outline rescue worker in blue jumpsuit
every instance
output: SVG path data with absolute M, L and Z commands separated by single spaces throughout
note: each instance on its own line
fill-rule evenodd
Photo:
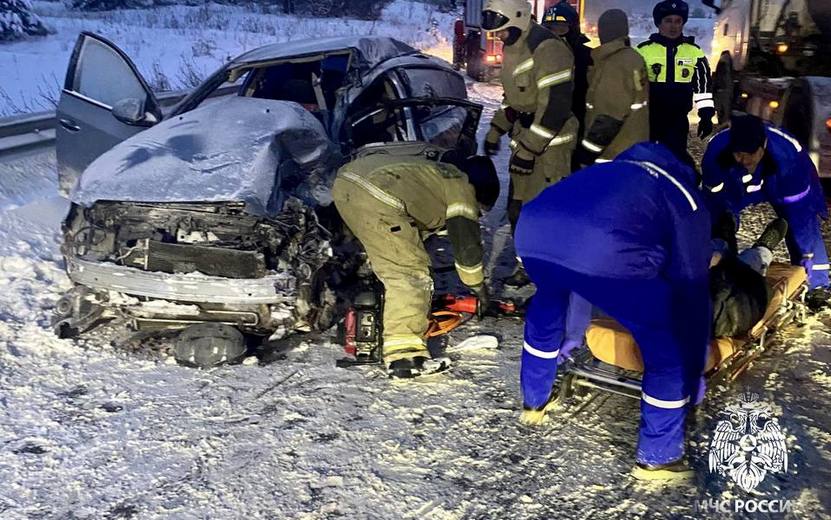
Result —
M 528 425 L 542 422 L 552 395 L 560 350 L 564 340 L 570 293 L 575 292 L 628 328 L 639 345 L 644 363 L 640 430 L 634 475 L 639 478 L 672 478 L 690 476 L 689 468 L 683 463 L 685 422 L 688 407 L 701 399 L 702 377 L 711 330 L 711 312 L 708 271 L 711 256 L 710 215 L 697 188 L 695 172 L 677 159 L 669 149 L 658 143 L 639 143 L 621 153 L 615 160 L 586 168 L 552 186 L 522 208 L 515 236 L 516 250 L 537 290 L 527 309 L 521 365 L 521 387 L 525 406 L 520 420 Z
M 740 211 L 748 206 L 767 201 L 779 216 L 788 222 L 788 230 L 785 238 L 792 265 L 802 265 L 807 271 L 810 290 L 829 286 L 829 263 L 827 251 L 821 235 L 820 220 L 828 217 L 828 210 L 816 169 L 808 154 L 796 139 L 779 128 L 767 125 L 756 116 L 737 114 L 731 120 L 731 126 L 714 136 L 708 145 L 702 162 L 703 190 L 708 200 L 710 211 L 718 222 L 725 212 L 734 219 L 737 228 Z

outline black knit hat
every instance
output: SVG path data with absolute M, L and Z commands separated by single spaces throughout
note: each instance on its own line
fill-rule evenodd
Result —
M 616 39 L 628 36 L 629 30 L 628 19 L 626 13 L 619 9 L 611 9 L 602 13 L 598 20 L 598 34 L 601 44 L 609 42 Z
M 767 139 L 764 122 L 759 118 L 755 116 L 746 114 L 734 114 L 731 118 L 729 137 L 729 147 L 732 152 L 740 152 L 751 153 L 755 152 L 764 145 Z

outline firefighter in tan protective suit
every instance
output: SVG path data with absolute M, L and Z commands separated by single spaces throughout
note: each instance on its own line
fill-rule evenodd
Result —
M 614 9 L 603 12 L 598 21 L 598 31 L 601 45 L 592 51 L 593 65 L 589 74 L 589 88 L 587 96 L 586 133 L 574 155 L 583 168 L 594 163 L 612 160 L 620 153 L 638 142 L 649 141 L 648 80 L 645 62 L 639 53 L 629 45 L 627 14 L 621 10 Z
M 485 154 L 492 155 L 498 151 L 501 137 L 510 132 L 512 154 L 509 166 L 511 177 L 507 214 L 513 230 L 523 204 L 532 200 L 545 188 L 569 174 L 571 170 L 571 157 L 576 144 L 576 137 L 579 125 L 571 110 L 573 90 L 574 58 L 567 44 L 561 38 L 531 20 L 530 4 L 525 0 L 486 0 L 482 15 L 482 26 L 484 30 L 495 33 L 503 42 L 503 64 L 501 76 L 504 92 L 503 104 L 493 117 L 484 145 Z M 507 283 L 522 286 L 528 279 L 520 267 Z
M 490 208 L 498 198 L 499 182 L 490 159 L 475 157 L 462 161 L 444 162 L 441 150 L 423 143 L 402 142 L 368 146 L 359 152 L 357 158 L 339 169 L 333 188 L 334 202 L 345 223 L 365 248 L 373 270 L 385 287 L 385 302 L 383 312 L 383 359 L 391 378 L 409 378 L 447 368 L 431 360 L 425 341 L 433 287 L 430 271 L 430 259 L 422 241 L 423 235 L 446 228 L 454 253 L 456 270 L 462 282 L 479 297 L 480 308 L 487 308 L 488 292 L 484 280 L 479 222 L 480 208 Z

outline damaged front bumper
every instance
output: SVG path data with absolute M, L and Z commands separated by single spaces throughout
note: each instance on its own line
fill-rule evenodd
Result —
M 285 274 L 268 275 L 255 279 L 231 279 L 206 275 L 199 273 L 176 274 L 144 271 L 129 267 L 99 262 L 93 262 L 71 257 L 66 257 L 69 278 L 74 282 L 96 290 L 110 290 L 120 292 L 128 295 L 194 303 L 204 303 L 237 305 L 291 303 L 295 297 L 295 277 Z

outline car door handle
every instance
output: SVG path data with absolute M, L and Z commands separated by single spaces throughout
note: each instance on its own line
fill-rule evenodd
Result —
M 59 122 L 65 129 L 71 132 L 77 132 L 81 130 L 81 127 L 79 126 L 73 121 L 69 119 L 61 118 Z

